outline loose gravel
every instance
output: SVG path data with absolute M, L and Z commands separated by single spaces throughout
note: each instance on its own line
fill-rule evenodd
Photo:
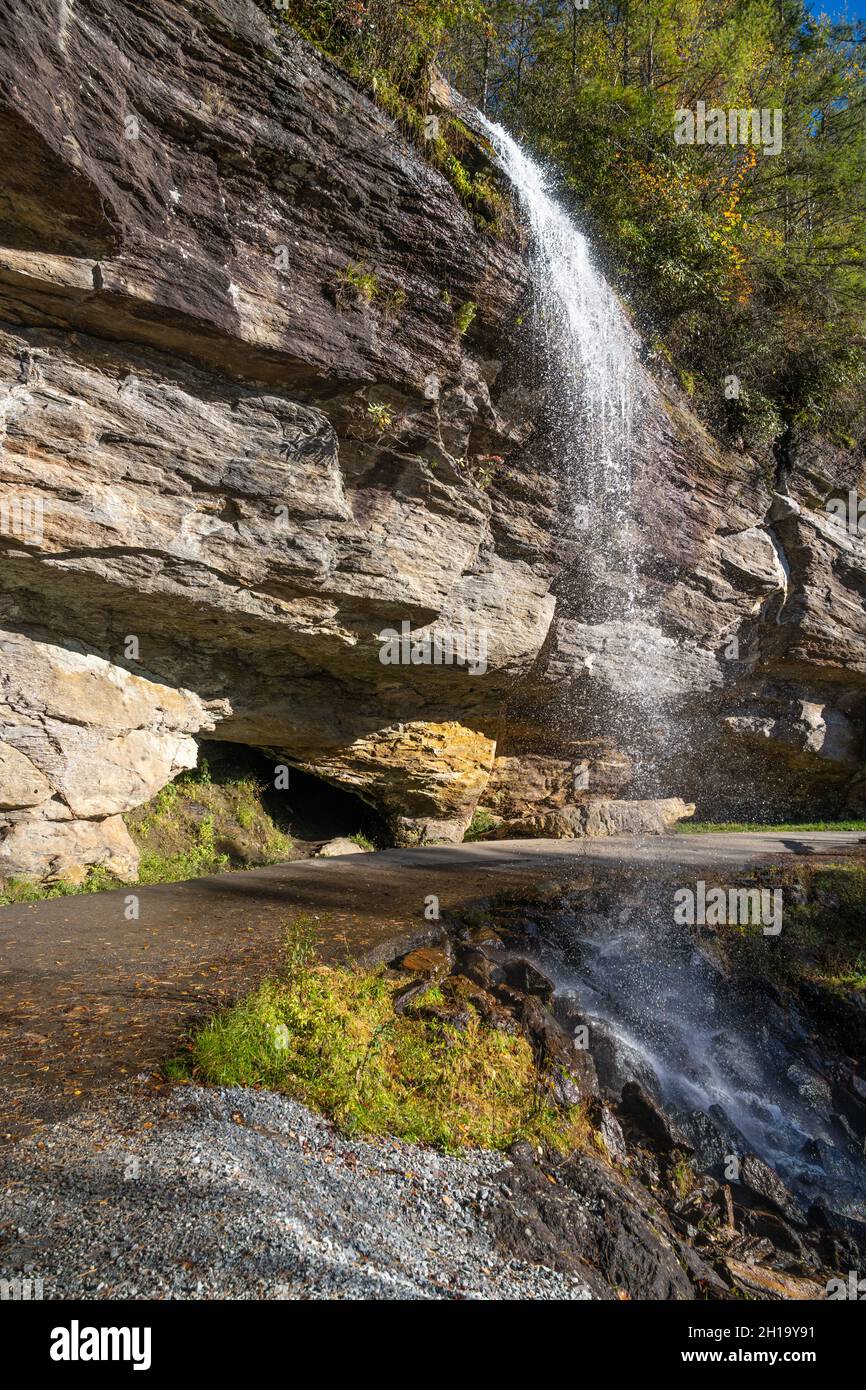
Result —
M 141 1079 L 99 1103 L 0 1153 L 0 1277 L 42 1278 L 44 1298 L 295 1299 L 586 1299 L 590 1292 L 578 1278 L 503 1256 L 497 1251 L 484 1218 L 508 1161 L 502 1154 L 484 1152 L 458 1158 L 396 1141 L 356 1142 L 343 1138 L 328 1121 L 281 1095 L 240 1089 L 154 1088 Z

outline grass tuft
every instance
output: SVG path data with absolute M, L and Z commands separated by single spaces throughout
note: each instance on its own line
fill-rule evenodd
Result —
M 470 842 L 484 838 L 488 833 L 494 830 L 500 822 L 498 818 L 486 810 L 476 810 L 473 815 L 471 821 L 464 834 L 464 842 Z
M 582 1109 L 559 1110 L 541 1086 L 528 1041 L 489 1028 L 472 1008 L 467 1009 L 461 1026 L 435 1014 L 432 1008 L 443 1005 L 443 992 L 433 987 L 397 1015 L 393 998 L 405 981 L 384 970 L 316 964 L 309 924 L 303 920 L 290 933 L 287 959 L 278 978 L 265 981 L 252 995 L 209 1021 L 192 1038 L 185 1058 L 174 1058 L 165 1069 L 169 1079 L 190 1079 L 222 1086 L 253 1086 L 282 1092 L 329 1116 L 346 1135 L 388 1135 L 454 1152 L 477 1147 L 502 1149 L 521 1137 L 560 1150 L 572 1150 L 585 1136 L 588 1127 Z

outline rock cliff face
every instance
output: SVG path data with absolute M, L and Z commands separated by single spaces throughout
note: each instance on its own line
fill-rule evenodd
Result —
M 197 735 L 249 744 L 356 791 L 383 812 L 400 841 L 459 838 L 480 798 L 517 832 L 602 833 L 629 824 L 629 796 L 646 796 L 606 716 L 608 690 L 642 677 L 617 634 L 592 621 L 594 574 L 561 529 L 524 315 L 527 286 L 519 231 L 498 239 L 480 232 L 448 182 L 343 75 L 249 0 L 203 0 L 139 7 L 122 0 L 1 0 L 0 123 L 8 151 L 0 182 L 0 874 L 65 874 L 97 862 L 133 878 L 136 858 L 120 817 L 195 761 Z M 664 793 L 690 795 L 707 811 L 737 802 L 744 757 L 758 769 L 755 794 L 789 806 L 808 793 L 835 805 L 864 802 L 861 735 L 866 669 L 865 546 L 823 515 L 824 500 L 858 480 L 825 458 L 796 466 L 786 498 L 749 458 L 724 455 L 662 385 L 639 484 L 642 514 L 655 542 L 648 561 L 666 631 L 648 635 L 646 662 L 664 669 L 689 756 L 674 739 Z M 413 638 L 464 636 L 475 659 L 462 664 L 383 664 L 380 633 L 408 624 Z M 679 810 L 636 807 L 637 820 Z

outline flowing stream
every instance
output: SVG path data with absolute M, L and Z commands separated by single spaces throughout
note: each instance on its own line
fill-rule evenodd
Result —
M 722 968 L 699 947 L 686 929 L 673 925 L 659 905 L 649 901 L 644 907 L 608 911 L 561 923 L 556 939 L 541 943 L 535 959 L 555 984 L 559 1008 L 565 1017 L 580 1018 L 589 1028 L 589 1046 L 607 1083 L 617 1091 L 626 1080 L 636 1080 L 678 1121 L 703 1155 L 722 1169 L 725 1155 L 759 1154 L 784 1180 L 806 1208 L 816 1199 L 858 1221 L 866 1220 L 866 1176 L 861 1145 L 836 1112 L 827 1066 L 816 1057 L 802 1020 L 763 994 L 754 997 L 726 977 Z

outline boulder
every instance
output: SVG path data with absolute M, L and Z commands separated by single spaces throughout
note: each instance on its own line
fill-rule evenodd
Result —
M 807 1221 L 804 1211 L 774 1170 L 754 1153 L 747 1153 L 741 1161 L 738 1181 L 730 1183 L 736 1201 L 747 1207 L 765 1207 L 781 1216 L 792 1225 L 805 1228 Z
M 690 1251 L 673 1229 L 662 1207 L 640 1184 L 612 1172 L 602 1161 L 585 1154 L 576 1154 L 557 1168 L 553 1184 L 541 1170 L 524 1162 L 497 1175 L 508 1193 L 495 1201 L 488 1218 L 498 1244 L 512 1257 L 586 1275 L 594 1281 L 589 1285 L 598 1291 L 600 1278 L 607 1295 L 599 1291 L 596 1296 L 657 1300 L 690 1300 L 696 1298 L 696 1283 L 704 1277 L 709 1284 L 718 1283 L 712 1271 L 696 1252 Z
M 452 962 L 450 943 L 420 947 L 410 952 L 401 959 L 400 966 L 403 970 L 429 979 L 438 978 L 447 974 Z
M 651 1140 L 661 1152 L 668 1152 L 675 1148 L 687 1153 L 693 1153 L 693 1147 L 686 1135 L 673 1118 L 634 1081 L 629 1081 L 623 1087 L 620 1108 L 620 1117 L 641 1134 Z
M 598 1094 L 598 1082 L 594 1064 L 590 1053 L 577 1047 L 569 1034 L 536 996 L 530 995 L 525 998 L 520 1017 L 521 1026 L 532 1047 L 539 1067 L 549 1080 L 554 1097 L 562 1104 L 573 1105 L 595 1098 Z
M 327 858 L 338 857 L 367 852 L 363 846 L 359 845 L 347 837 L 341 836 L 332 839 L 322 845 L 318 852 L 318 856 Z

